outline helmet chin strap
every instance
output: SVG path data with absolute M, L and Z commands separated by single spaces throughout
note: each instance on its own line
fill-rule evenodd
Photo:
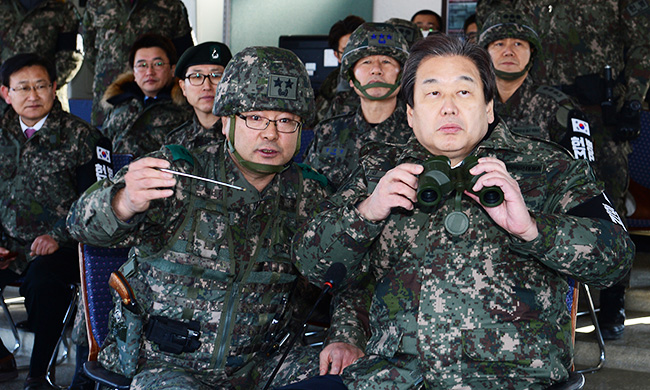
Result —
M 230 116 L 229 136 L 226 142 L 229 150 L 239 164 L 243 167 L 253 172 L 263 174 L 279 173 L 283 171 L 290 163 L 282 165 L 261 164 L 245 160 L 237 151 L 234 146 L 235 134 L 235 115 Z M 299 132 L 296 150 L 293 155 L 298 153 L 300 146 L 300 141 L 301 135 Z M 297 131 L 301 132 L 301 129 Z
M 532 57 L 531 59 L 526 66 L 522 71 L 518 72 L 506 72 L 495 69 L 495 74 L 498 78 L 509 81 L 517 80 L 518 79 L 525 75 L 531 68 L 533 64 Z
M 400 87 L 400 83 L 402 75 L 401 71 L 399 75 L 394 84 L 384 83 L 382 82 L 369 84 L 365 86 L 360 85 L 359 81 L 352 74 L 351 77 L 354 86 L 360 91 L 363 96 L 369 100 L 375 101 L 387 99 L 391 95 Z M 367 90 L 371 88 L 388 88 L 388 91 L 384 95 L 376 97 L 368 94 Z

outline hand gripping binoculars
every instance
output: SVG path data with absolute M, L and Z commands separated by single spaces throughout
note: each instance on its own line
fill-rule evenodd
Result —
M 436 206 L 444 196 L 450 193 L 454 190 L 461 194 L 466 190 L 478 196 L 482 205 L 486 207 L 495 207 L 501 204 L 504 199 L 503 191 L 497 186 L 484 187 L 478 192 L 473 191 L 472 188 L 482 174 L 474 176 L 468 172 L 478 164 L 478 157 L 474 156 L 469 156 L 465 158 L 457 168 L 452 169 L 450 159 L 445 156 L 435 156 L 423 163 L 424 169 L 423 173 L 419 175 L 417 195 L 418 202 L 424 206 Z

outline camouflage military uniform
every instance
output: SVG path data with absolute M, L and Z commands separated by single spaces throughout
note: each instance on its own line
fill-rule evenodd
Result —
M 108 88 L 104 96 L 104 104 L 111 107 L 101 131 L 112 140 L 115 153 L 128 153 L 138 156 L 158 150 L 164 144 L 168 133 L 189 119 L 193 112 L 182 93 L 177 83 L 172 80 L 172 86 L 159 91 L 157 99 L 144 103 L 144 95 L 134 80 L 133 72 L 129 72 L 122 75 Z
M 361 218 L 354 205 L 366 196 L 383 172 L 400 163 L 422 163 L 432 155 L 413 137 L 405 147 L 380 147 L 362 161 L 362 167 L 339 192 L 329 199 L 331 209 L 320 214 L 302 229 L 294 244 L 299 268 L 317 278 L 331 262 L 344 261 L 352 274 L 368 270 L 378 279 L 370 313 L 371 338 L 366 348 L 366 356 L 347 368 L 341 376 L 349 389 L 397 389 L 418 388 L 423 384 L 430 389 L 470 388 L 475 389 L 540 389 L 566 377 L 572 363 L 571 317 L 565 301 L 568 289 L 567 275 L 593 285 L 607 285 L 621 277 L 631 264 L 635 248 L 612 207 L 599 204 L 607 203 L 585 160 L 575 160 L 552 144 L 515 135 L 500 124 L 491 130 L 472 154 L 499 158 L 505 162 L 509 172 L 518 182 L 525 201 L 537 223 L 540 236 L 532 242 L 523 242 L 507 234 L 490 219 L 481 206 L 464 195 L 456 207 L 453 195 L 445 196 L 436 210 L 424 210 L 418 206 L 411 212 L 395 210 L 385 221 L 373 223 Z M 469 230 L 458 236 L 450 235 L 443 221 L 455 209 L 469 217 Z M 598 217 L 579 217 L 581 205 L 602 210 Z
M 594 127 L 603 129 L 600 106 L 604 87 L 599 83 L 598 76 L 602 76 L 605 64 L 612 67 L 614 80 L 620 81 L 614 90 L 619 109 L 624 101 L 634 100 L 643 101 L 650 85 L 650 37 L 647 33 L 650 29 L 650 5 L 648 0 L 601 0 L 585 4 L 578 1 L 563 2 L 532 0 L 481 0 L 477 6 L 477 17 L 481 22 L 496 6 L 505 6 L 520 11 L 532 19 L 542 43 L 542 52 L 531 74 L 537 82 L 547 85 L 574 85 L 578 76 L 592 77 L 578 87 L 564 90 L 569 94 L 579 97 L 584 110 L 590 117 L 599 121 Z M 609 125 L 606 132 L 594 133 L 594 141 L 598 155 L 596 169 L 599 176 L 605 183 L 607 190 L 620 213 L 625 213 L 624 196 L 628 184 L 627 159 L 630 149 L 628 142 L 614 142 L 616 129 Z
M 12 108 L 7 111 L 0 125 L 0 191 L 2 202 L 0 209 L 0 219 L 4 233 L 0 245 L 10 250 L 19 252 L 19 258 L 10 264 L 10 269 L 18 273 L 24 271 L 31 259 L 29 255 L 31 244 L 36 237 L 46 234 L 51 235 L 61 246 L 74 248 L 77 244 L 68 233 L 65 226 L 65 218 L 69 208 L 78 196 L 77 168 L 90 161 L 94 153 L 95 146 L 101 135 L 98 131 L 76 117 L 62 111 L 59 101 L 55 101 L 54 105 L 42 128 L 27 141 L 20 126 L 18 116 Z
M 185 147 L 190 150 L 215 143 L 221 143 L 224 141 L 224 137 L 222 133 L 222 124 L 220 119 L 209 129 L 204 128 L 199 122 L 195 114 L 193 118 L 177 128 L 171 131 L 166 137 L 165 144 L 177 144 Z
M 519 134 L 531 136 L 547 140 L 558 142 L 564 139 L 567 133 L 567 115 L 569 110 L 574 107 L 569 97 L 565 95 L 567 107 L 564 116 L 557 117 L 563 106 L 555 99 L 546 94 L 539 92 L 540 86 L 534 84 L 531 78 L 527 77 L 519 89 L 504 103 L 499 98 L 495 98 L 495 111 L 506 124 L 510 130 Z
M 76 49 L 77 34 L 80 22 L 80 18 L 74 6 L 71 2 L 63 0 L 44 0 L 34 8 L 26 11 L 19 0 L 7 0 L 0 3 L 0 64 L 16 54 L 33 52 L 53 60 L 56 67 L 58 78 L 56 82 L 59 89 L 71 79 L 81 63 L 81 55 Z M 6 103 L 0 98 L 0 105 L 6 110 Z
M 528 41 L 530 48 L 529 62 L 519 72 L 508 72 L 496 69 L 497 85 L 501 83 L 508 85 L 518 84 L 517 90 L 504 102 L 498 91 L 494 104 L 495 111 L 511 131 L 522 134 L 556 142 L 571 151 L 576 158 L 583 158 L 593 162 L 595 158 L 591 130 L 585 116 L 574 101 L 567 95 L 552 87 L 536 85 L 528 73 L 541 49 L 540 40 L 529 19 L 516 11 L 506 9 L 492 12 L 486 20 L 479 34 L 478 44 L 488 50 L 492 43 L 509 38 Z M 499 56 L 513 55 L 507 51 L 498 51 Z M 494 58 L 493 63 L 499 60 Z
M 326 176 L 333 187 L 337 189 L 357 167 L 361 149 L 370 142 L 405 143 L 413 133 L 407 123 L 404 103 L 398 102 L 397 107 L 390 117 L 383 122 L 374 126 L 366 122 L 359 107 L 356 112 L 328 119 L 317 126 L 314 130 L 314 140 L 308 151 L 305 162 Z
M 101 100 L 107 87 L 122 73 L 126 70 L 129 50 L 137 37 L 145 33 L 157 33 L 172 39 L 180 56 L 187 47 L 192 46 L 191 29 L 188 20 L 187 10 L 180 0 L 136 0 L 132 2 L 121 0 L 89 0 L 85 9 L 82 26 L 82 33 L 84 41 L 85 59 L 94 75 L 93 84 L 93 102 L 92 125 L 100 126 L 103 122 L 105 113 L 100 105 Z
M 244 187 L 246 192 L 180 177 L 175 188 L 175 196 L 158 202 L 130 223 L 121 222 L 111 213 L 94 212 L 111 203 L 113 193 L 124 185 L 120 173 L 113 183 L 106 181 L 102 187 L 84 195 L 75 205 L 68 221 L 70 232 L 81 241 L 101 246 L 134 246 L 128 263 L 122 268 L 147 316 L 160 315 L 179 320 L 198 320 L 201 328 L 201 347 L 195 352 L 178 355 L 162 352 L 157 344 L 143 337 L 140 354 L 147 359 L 144 378 L 135 377 L 134 385 L 147 388 L 148 381 L 157 379 L 151 370 L 169 365 L 186 372 L 205 386 L 226 385 L 229 376 L 247 374 L 238 370 L 245 366 L 249 370 L 251 359 L 265 346 L 265 336 L 272 331 L 279 332 L 287 321 L 284 317 L 279 325 L 271 326 L 274 314 L 283 312 L 297 273 L 290 260 L 289 251 L 291 238 L 298 225 L 309 216 L 309 212 L 326 194 L 318 180 L 314 180 L 312 171 L 293 164 L 281 173 L 260 193 L 246 181 L 227 153 L 223 143 L 196 150 L 193 155 L 179 152 L 180 148 L 164 149 L 151 155 L 173 162 L 170 168 Z M 105 345 L 100 357 L 103 364 L 113 370 L 117 359 L 115 345 Z
M 339 72 L 340 68 L 336 68 L 330 72 L 321 85 L 318 95 L 315 102 L 316 107 L 315 124 L 319 123 L 325 119 L 329 118 L 328 113 L 330 109 L 332 100 L 334 99 L 337 93 L 337 88 L 339 84 Z

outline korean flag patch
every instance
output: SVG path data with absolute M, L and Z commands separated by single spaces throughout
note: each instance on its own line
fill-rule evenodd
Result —
M 571 118 L 572 128 L 574 132 L 582 133 L 588 135 L 586 136 L 590 136 L 590 131 L 589 124 L 585 121 L 579 119 Z
M 111 163 L 111 158 L 110 154 L 111 152 L 107 149 L 97 146 L 96 148 L 97 156 L 98 160 L 101 160 L 106 162 Z

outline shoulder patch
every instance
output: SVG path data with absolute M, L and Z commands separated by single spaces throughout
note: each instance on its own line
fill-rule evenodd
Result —
M 300 168 L 302 172 L 303 177 L 318 181 L 322 187 L 328 187 L 328 179 L 309 165 L 304 163 L 296 163 Z
M 191 153 L 183 146 L 174 144 L 175 145 L 165 145 L 165 147 L 171 151 L 172 155 L 173 161 L 182 160 L 186 161 L 192 166 L 194 166 L 194 159 Z
M 555 88 L 548 86 L 544 85 L 539 87 L 536 91 L 536 93 L 544 95 L 553 99 L 559 104 L 563 104 L 570 103 L 572 106 L 571 98 L 563 92 Z

